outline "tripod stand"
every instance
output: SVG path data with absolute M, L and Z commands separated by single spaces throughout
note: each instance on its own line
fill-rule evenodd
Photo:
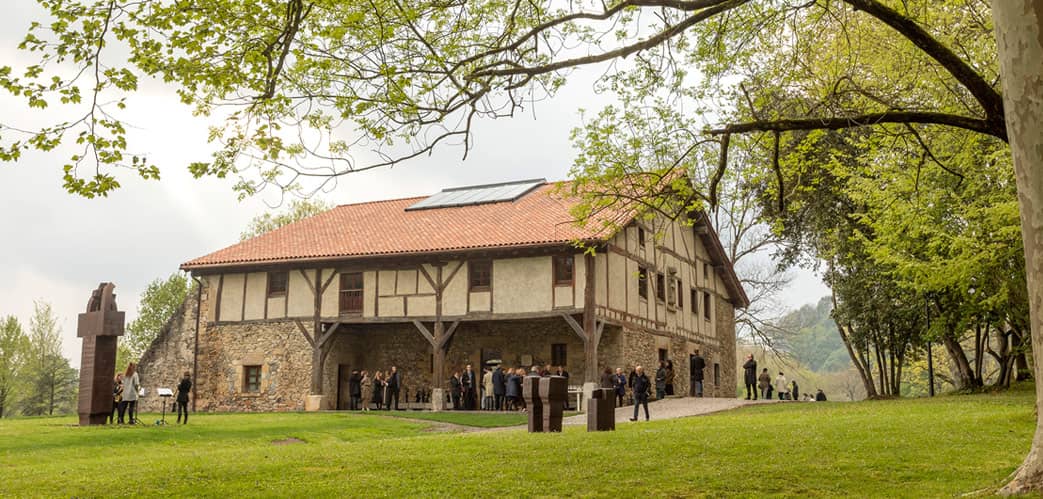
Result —
M 167 400 L 172 397 L 169 395 L 160 395 L 163 400 L 161 420 L 156 421 L 156 425 L 166 425 L 165 418 L 165 411 Z

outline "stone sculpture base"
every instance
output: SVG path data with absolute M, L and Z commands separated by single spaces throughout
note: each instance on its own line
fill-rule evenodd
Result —
M 325 395 L 308 395 L 305 402 L 305 412 L 314 412 L 319 411 L 323 409 L 326 397 Z
M 615 428 L 615 399 L 612 389 L 597 389 L 592 392 L 592 397 L 587 400 L 587 431 L 613 431 Z

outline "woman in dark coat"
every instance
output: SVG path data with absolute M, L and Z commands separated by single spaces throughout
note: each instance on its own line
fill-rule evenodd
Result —
M 375 404 L 376 410 L 380 410 L 382 408 L 383 400 L 383 395 L 385 384 L 382 373 L 378 371 L 374 374 L 373 385 L 373 393 L 371 402 Z
M 600 388 L 610 389 L 614 388 L 614 383 L 615 379 L 610 368 L 606 367 L 600 377 Z
M 666 360 L 665 387 L 665 395 L 670 396 L 674 395 L 674 382 L 675 374 L 673 365 L 672 360 Z
M 461 374 L 458 370 L 450 377 L 450 393 L 453 409 L 457 410 L 461 409 L 461 398 L 463 391 L 463 386 Z
M 190 377 L 191 372 L 185 371 L 183 377 L 177 387 L 176 405 L 177 407 L 177 422 L 182 424 L 182 413 L 184 416 L 183 424 L 187 424 L 188 414 L 187 406 L 189 399 L 189 392 L 191 391 L 192 383 Z
M 522 377 L 518 375 L 517 369 L 516 371 L 511 371 L 507 381 L 506 388 L 507 405 L 510 410 L 517 410 L 522 405 L 518 402 L 521 398 L 521 383 Z

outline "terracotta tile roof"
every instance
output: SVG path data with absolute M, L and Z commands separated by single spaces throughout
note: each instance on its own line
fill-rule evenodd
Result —
M 577 240 L 600 240 L 608 236 L 600 223 L 591 223 L 589 229 L 574 225 L 569 209 L 579 201 L 556 193 L 555 183 L 547 183 L 514 201 L 456 207 L 406 211 L 407 207 L 427 197 L 417 197 L 344 205 L 184 263 L 180 268 L 188 270 L 214 266 L 224 266 L 318 259 L 441 252 L 460 250 L 565 244 Z

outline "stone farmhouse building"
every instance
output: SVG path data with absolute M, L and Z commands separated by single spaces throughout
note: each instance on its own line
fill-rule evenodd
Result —
M 432 196 L 344 205 L 182 264 L 201 285 L 142 358 L 140 370 L 145 386 L 172 386 L 183 371 L 194 372 L 197 411 L 266 411 L 336 409 L 347 408 L 347 379 L 352 369 L 385 370 L 394 364 L 402 374 L 403 398 L 433 388 L 436 409 L 448 376 L 470 363 L 477 368 L 497 359 L 505 366 L 564 365 L 571 374 L 570 384 L 592 389 L 602 369 L 643 365 L 652 374 L 662 358 L 674 361 L 677 394 L 689 394 L 689 357 L 700 348 L 708 366 L 704 375 L 706 396 L 734 397 L 736 384 L 734 310 L 749 303 L 712 226 L 698 213 L 692 222 L 629 216 L 608 227 L 604 224 L 575 225 L 568 209 L 577 203 L 553 183 L 535 180 L 445 190 Z

